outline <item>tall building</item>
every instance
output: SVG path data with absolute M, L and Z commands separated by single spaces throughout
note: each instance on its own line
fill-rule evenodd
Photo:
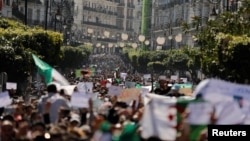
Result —
M 94 53 L 106 52 L 113 53 L 118 51 L 119 44 L 116 43 L 124 39 L 127 42 L 134 40 L 135 36 L 135 32 L 139 32 L 137 28 L 139 28 L 138 23 L 139 21 L 135 20 L 135 16 L 138 14 L 138 10 L 135 10 L 135 4 L 137 5 L 138 1 L 132 0 L 75 0 L 76 5 L 75 6 L 75 10 L 74 21 L 77 27 L 77 31 L 75 33 L 77 34 L 79 41 L 81 37 L 81 39 L 84 43 L 88 42 L 92 44 L 94 49 Z
M 153 0 L 152 13 L 152 39 L 153 43 L 151 47 L 155 50 L 160 45 L 157 42 L 157 37 L 164 37 L 165 41 L 160 47 L 160 49 L 164 49 L 177 48 L 183 45 L 194 46 L 193 36 L 197 31 L 192 25 L 193 17 L 199 18 L 200 22 L 200 27 L 206 24 L 210 17 L 213 11 L 217 12 L 217 14 L 225 11 L 235 11 L 236 7 L 238 7 L 240 0 Z M 192 29 L 187 33 L 183 33 L 183 23 L 187 23 Z

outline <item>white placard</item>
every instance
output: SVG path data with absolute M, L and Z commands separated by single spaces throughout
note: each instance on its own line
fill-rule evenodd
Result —
M 170 79 L 173 80 L 177 80 L 178 78 L 178 76 L 176 75 L 171 75 Z
M 85 93 L 92 93 L 93 91 L 93 82 L 80 82 L 79 84 L 78 82 L 77 88 L 79 92 L 87 94 Z
M 249 96 L 250 90 L 250 86 L 248 85 L 243 85 L 234 83 L 221 80 L 215 79 L 206 79 L 199 83 L 199 85 L 198 85 L 193 93 L 194 97 L 195 96 L 198 94 L 202 94 L 205 98 L 209 97 L 214 94 L 228 96 L 232 97 L 237 96 L 250 101 L 250 94 Z M 224 99 L 220 99 L 223 101 L 224 101 Z M 217 97 L 216 98 L 217 100 Z
M 120 94 L 122 90 L 122 87 L 117 86 L 113 86 L 112 84 L 112 86 L 108 88 L 108 94 L 113 96 L 117 95 L 121 95 Z
M 83 108 L 88 108 L 89 106 L 89 97 L 90 99 L 89 95 L 75 92 L 71 95 L 71 105 L 72 107 Z
M 108 78 L 107 80 L 111 83 L 112 83 L 112 78 Z
M 187 83 L 187 78 L 179 78 L 182 79 L 183 82 L 186 83 Z
M 166 80 L 168 78 L 166 76 L 162 75 L 160 75 L 159 78 L 159 80 Z
M 16 90 L 17 88 L 17 83 L 9 82 L 6 83 L 6 89 L 8 90 L 12 90 L 10 89 Z
M 143 78 L 147 80 L 147 79 L 151 78 L 151 74 L 145 74 L 144 73 Z
M 12 101 L 9 95 L 8 91 L 0 93 L 0 107 L 4 107 L 9 105 L 13 102 Z
M 120 77 L 124 80 L 126 79 L 127 73 L 120 73 Z
M 84 82 L 86 83 L 87 93 L 93 93 L 93 82 Z

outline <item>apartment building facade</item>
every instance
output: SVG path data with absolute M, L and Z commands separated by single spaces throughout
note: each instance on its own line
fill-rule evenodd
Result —
M 205 25 L 210 18 L 211 15 L 214 9 L 217 14 L 221 13 L 225 11 L 235 11 L 241 4 L 241 0 L 153 0 L 152 13 L 152 37 L 153 44 L 152 44 L 151 48 L 155 49 L 158 45 L 156 41 L 157 37 L 165 37 L 165 44 L 161 45 L 161 49 L 165 49 L 176 48 L 180 47 L 182 45 L 195 46 L 195 41 L 193 40 L 193 36 L 197 31 L 192 25 L 192 18 L 197 17 L 201 19 L 200 27 L 201 26 Z M 190 25 L 191 29 L 189 33 L 184 33 L 183 30 L 182 23 L 186 23 Z
M 136 6 L 139 2 L 136 0 L 75 0 L 76 5 L 75 9 L 77 9 L 76 15 L 74 16 L 74 20 L 77 27 L 77 32 L 79 36 L 78 38 L 82 38 L 85 43 L 88 42 L 92 44 L 94 53 L 99 53 L 103 52 L 112 53 L 119 51 L 119 46 L 118 42 L 124 40 L 122 37 L 125 33 L 126 37 L 126 42 L 132 41 L 136 38 L 135 36 L 137 32 L 139 32 L 140 25 L 139 20 L 135 20 L 136 16 L 140 13 Z

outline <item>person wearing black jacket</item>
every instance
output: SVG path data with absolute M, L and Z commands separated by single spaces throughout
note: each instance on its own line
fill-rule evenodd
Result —
M 155 94 L 164 95 L 165 95 L 169 92 L 171 87 L 168 87 L 169 82 L 165 80 L 159 80 L 159 88 L 156 88 L 154 91 Z

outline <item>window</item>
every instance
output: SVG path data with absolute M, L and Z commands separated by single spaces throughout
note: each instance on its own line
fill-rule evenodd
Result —
M 10 0 L 4 0 L 5 5 L 7 6 L 11 6 Z
M 37 20 L 39 23 L 40 19 L 40 9 L 37 9 Z
M 27 19 L 32 19 L 33 9 L 29 8 L 28 7 L 28 11 L 26 12 L 28 12 L 27 17 Z

